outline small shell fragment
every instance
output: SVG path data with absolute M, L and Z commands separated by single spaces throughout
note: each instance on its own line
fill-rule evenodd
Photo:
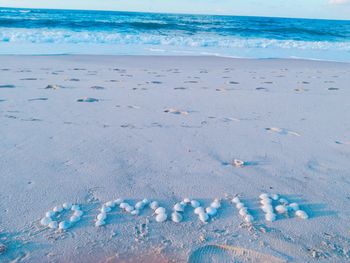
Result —
M 146 205 L 143 201 L 140 201 L 135 204 L 135 209 L 139 210 L 144 208 L 145 204 Z
M 273 213 L 267 213 L 265 216 L 266 221 L 272 222 L 276 220 L 276 215 Z
M 58 226 L 60 230 L 65 230 L 69 228 L 71 226 L 69 222 L 67 221 L 63 221 L 61 222 L 60 222 Z
M 167 215 L 164 213 L 160 213 L 162 214 L 158 214 L 156 217 L 156 221 L 159 222 L 165 222 L 167 219 Z
M 172 221 L 178 223 L 182 221 L 183 220 L 183 216 L 179 213 L 177 212 L 173 212 L 171 216 Z
M 61 206 L 57 206 L 53 208 L 53 210 L 55 213 L 59 213 L 63 211 L 63 207 Z
M 212 202 L 210 206 L 213 208 L 217 209 L 221 207 L 221 203 L 219 201 L 216 201 Z
M 295 211 L 299 210 L 299 205 L 296 203 L 292 203 L 287 206 L 292 210 Z
M 111 207 L 107 206 L 103 206 L 101 209 L 101 213 L 102 212 L 106 213 L 111 211 Z
M 71 210 L 75 211 L 76 210 L 81 210 L 80 206 L 78 205 L 72 205 Z
M 236 204 L 236 208 L 239 209 L 243 208 L 244 207 L 245 207 L 243 203 L 240 202 Z
M 72 204 L 67 202 L 66 201 L 63 205 L 63 208 L 66 210 L 70 210 L 72 206 Z
M 191 203 L 191 200 L 188 198 L 184 198 L 183 202 L 185 202 L 187 204 Z
M 58 224 L 57 221 L 53 221 L 49 223 L 48 227 L 51 229 L 57 229 L 58 228 Z
M 199 216 L 200 221 L 204 222 L 203 223 L 208 221 L 209 217 L 210 216 L 206 213 L 200 213 Z
M 99 220 L 95 222 L 95 226 L 98 227 L 105 225 L 107 223 L 103 220 Z
M 238 197 L 234 197 L 232 200 L 232 202 L 236 204 L 239 203 L 240 203 L 240 199 Z
M 252 215 L 248 214 L 244 217 L 244 219 L 246 223 L 250 223 L 254 222 L 254 219 Z
M 55 216 L 56 213 L 54 211 L 50 210 L 51 211 L 46 212 L 45 216 L 46 214 L 46 217 L 51 217 Z
M 234 159 L 233 162 L 233 166 L 238 167 L 243 167 L 245 163 L 244 161 L 238 159 Z
M 205 212 L 204 208 L 200 206 L 194 209 L 194 213 L 198 215 Z
M 70 221 L 71 223 L 75 223 L 81 220 L 81 217 L 76 215 L 74 215 L 70 217 Z
M 309 217 L 307 213 L 305 211 L 301 210 L 297 210 L 295 213 L 296 216 L 302 219 L 308 219 Z
M 166 209 L 163 207 L 158 207 L 155 211 L 155 212 L 157 215 L 161 214 L 165 214 L 166 213 Z
M 200 206 L 200 205 L 199 201 L 195 200 L 192 200 L 191 202 L 191 206 L 194 208 L 196 208 Z
M 269 199 L 269 195 L 267 193 L 263 193 L 259 195 L 259 198 L 262 199 Z
M 156 210 L 159 206 L 159 203 L 156 201 L 154 201 L 149 204 L 151 205 L 149 205 L 152 210 Z
M 217 213 L 217 209 L 213 207 L 209 206 L 211 207 L 207 207 L 206 209 L 206 213 L 210 216 L 215 216 Z
M 101 221 L 106 219 L 107 218 L 107 214 L 105 212 L 101 212 L 101 213 L 97 215 L 97 219 Z
M 50 217 L 44 217 L 40 220 L 40 224 L 44 226 L 48 226 L 52 221 L 52 218 Z
M 277 205 L 275 208 L 276 211 L 280 214 L 286 213 L 287 211 L 287 210 L 286 206 L 282 205 Z
M 184 212 L 184 208 L 183 205 L 179 204 L 181 203 L 176 203 L 173 208 L 174 210 L 175 211 L 180 212 Z

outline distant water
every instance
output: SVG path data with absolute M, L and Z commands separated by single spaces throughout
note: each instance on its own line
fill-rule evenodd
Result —
M 350 62 L 350 21 L 317 20 L 256 17 L 224 16 L 194 15 L 117 12 L 25 9 L 14 9 L 0 8 L 0 54 L 101 54 L 180 55 L 211 55 L 235 57 L 260 58 L 300 58 L 343 61 Z

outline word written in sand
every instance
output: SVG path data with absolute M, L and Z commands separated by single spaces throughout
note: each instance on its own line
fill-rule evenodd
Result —
M 101 207 L 95 221 L 95 226 L 100 227 L 107 224 L 108 213 L 118 208 L 125 212 L 135 216 L 140 215 L 141 211 L 148 208 L 153 211 L 156 221 L 160 223 L 170 220 L 176 223 L 183 221 L 184 215 L 186 209 L 192 209 L 202 223 L 206 223 L 216 216 L 221 206 L 221 200 L 217 197 L 208 207 L 204 207 L 198 200 L 185 198 L 181 201 L 176 203 L 173 207 L 170 216 L 166 208 L 161 206 L 157 201 L 152 201 L 145 199 L 137 202 L 134 206 L 125 201 L 124 199 L 118 198 L 118 199 L 104 203 Z M 66 230 L 72 227 L 82 219 L 83 212 L 78 204 L 65 203 L 61 206 L 57 206 L 47 212 L 40 222 L 42 226 L 52 229 L 62 231 Z M 308 219 L 309 217 L 305 211 L 301 210 L 298 204 L 294 202 L 290 203 L 284 198 L 277 194 L 271 194 L 263 193 L 259 196 L 261 205 L 261 209 L 265 214 L 265 220 L 269 222 L 275 221 L 277 217 L 276 214 L 284 214 L 289 217 L 292 214 L 301 219 Z M 240 199 L 237 195 L 229 201 L 239 210 L 239 214 L 247 224 L 252 224 L 255 220 L 248 208 Z M 69 220 L 60 220 L 64 215 L 72 213 Z

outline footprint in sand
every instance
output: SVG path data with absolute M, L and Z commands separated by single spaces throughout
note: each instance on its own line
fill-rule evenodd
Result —
M 4 85 L 0 85 L 0 88 L 14 88 L 17 86 L 10 84 L 6 84 Z
M 343 145 L 350 145 L 350 141 L 335 141 L 336 144 Z
M 92 86 L 91 89 L 100 90 L 104 90 L 105 88 L 101 86 Z
M 47 98 L 35 98 L 31 99 L 28 99 L 28 101 L 45 101 L 49 99 Z
M 178 115 L 186 115 L 190 114 L 186 111 L 182 111 L 177 109 L 171 108 L 167 109 L 165 109 L 164 112 L 169 113 L 175 114 Z
M 198 263 L 221 262 L 257 262 L 255 263 L 264 262 L 277 263 L 288 262 L 284 260 L 271 255 L 258 252 L 254 250 L 246 249 L 241 247 L 237 247 L 226 245 L 207 245 L 197 249 L 190 254 L 188 261 L 190 263 Z
M 299 133 L 282 128 L 272 127 L 270 128 L 265 128 L 265 130 L 277 133 L 283 135 L 287 135 L 302 136 Z
M 77 99 L 77 102 L 97 102 L 100 100 L 98 99 L 87 97 L 83 97 L 85 98 Z
M 52 84 L 48 85 L 45 89 L 50 89 L 57 90 L 64 87 L 61 86 L 59 85 L 50 85 Z
M 20 80 L 30 81 L 37 80 L 37 78 L 23 78 Z

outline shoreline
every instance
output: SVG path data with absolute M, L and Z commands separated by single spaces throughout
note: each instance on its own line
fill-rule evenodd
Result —
M 193 58 L 222 59 L 226 59 L 248 61 L 292 61 L 309 62 L 332 63 L 346 64 L 350 64 L 350 62 L 344 61 L 330 60 L 326 60 L 310 58 L 292 58 L 294 57 L 286 58 L 258 58 L 240 57 L 236 57 L 216 55 L 177 55 L 151 55 L 147 54 L 143 55 L 126 55 L 104 54 L 75 54 L 63 53 L 61 54 L 0 54 L 0 57 L 60 57 L 94 57 L 99 58 L 97 57 L 106 58 L 106 57 L 115 58 L 163 58 L 161 57 L 168 58 L 175 58 L 177 57 L 186 59 L 187 58 Z

